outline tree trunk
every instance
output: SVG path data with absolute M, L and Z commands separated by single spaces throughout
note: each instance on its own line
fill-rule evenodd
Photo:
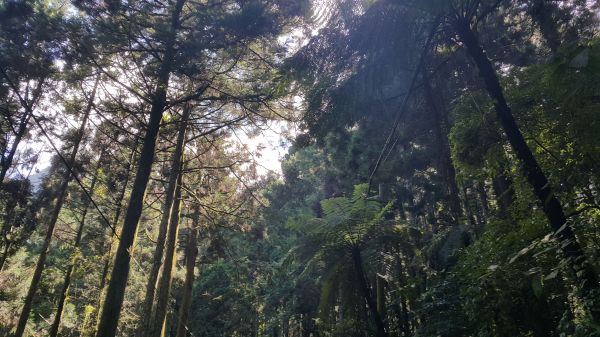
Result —
M 301 333 L 302 337 L 309 337 L 311 336 L 312 326 L 311 322 L 312 320 L 311 315 L 307 314 L 309 313 L 303 313 L 301 319 Z
M 172 281 L 173 266 L 176 264 L 176 253 L 181 205 L 181 194 L 182 174 L 180 173 L 175 193 L 173 209 L 172 208 L 170 223 L 167 237 L 164 261 L 163 267 L 157 287 L 157 299 L 156 308 L 153 316 L 151 329 L 147 335 L 149 337 L 165 337 L 166 319 Z
M 19 127 L 15 134 L 15 139 L 12 144 L 8 154 L 5 158 L 3 155 L 1 162 L 0 177 L 0 184 L 2 184 L 7 173 L 12 164 L 13 159 L 18 147 L 18 146 L 26 132 L 29 121 L 33 114 L 33 109 L 36 103 L 41 98 L 42 87 L 45 79 L 40 79 L 35 89 L 34 90 L 32 99 L 28 102 L 28 97 L 23 97 L 18 94 L 18 87 L 14 86 L 14 83 L 9 79 L 7 74 L 3 72 L 4 76 L 8 81 L 20 100 L 21 104 L 25 111 L 19 122 Z
M 448 138 L 449 128 L 447 117 L 447 112 L 444 106 L 442 99 L 436 98 L 429 78 L 426 70 L 424 70 L 424 87 L 426 96 L 426 100 L 430 106 L 434 121 L 433 125 L 437 140 L 440 154 L 439 163 L 441 173 L 442 172 L 446 185 L 446 192 L 448 199 L 448 203 L 449 209 L 454 221 L 453 225 L 458 225 L 462 215 L 462 210 L 460 204 L 460 194 L 456 179 L 456 173 L 455 168 L 452 162 L 451 155 L 450 143 Z
M 402 333 L 402 336 L 410 337 L 410 319 L 408 310 L 408 306 L 409 300 L 407 294 L 399 293 L 397 306 L 396 311 L 396 315 L 398 320 L 398 324 L 399 328 Z M 394 255 L 397 271 L 397 275 L 398 285 L 402 287 L 407 287 L 407 279 L 404 270 L 406 269 L 405 265 L 402 260 L 400 249 Z
M 9 253 L 10 247 L 12 243 L 11 241 L 6 241 L 5 243 L 3 252 L 1 257 L 0 258 L 0 272 L 2 271 L 6 261 Z
M 85 203 L 77 231 L 76 238 L 74 244 L 74 252 L 75 256 L 71 259 L 65 275 L 55 316 L 48 335 L 50 337 L 57 337 L 65 304 L 66 302 L 70 285 L 72 274 L 78 261 L 78 252 L 80 245 L 87 214 L 91 201 L 89 198 Z M 90 196 L 93 196 L 98 174 L 102 164 L 103 152 L 100 155 L 90 186 Z
M 480 204 L 481 210 L 481 214 L 482 222 L 485 222 L 489 213 L 489 205 L 487 193 L 485 185 L 486 184 L 482 181 L 477 181 L 475 182 Z
M 156 303 L 152 315 L 152 323 L 146 336 L 165 336 L 167 314 L 171 288 L 173 271 L 176 264 L 176 255 L 179 227 L 182 198 L 182 166 L 180 166 L 174 198 L 173 205 L 170 216 L 165 248 L 164 262 L 159 277 L 157 284 L 156 299 Z
M 600 322 L 600 303 L 595 303 L 592 298 L 594 292 L 598 290 L 599 286 L 597 277 L 586 258 L 583 250 L 579 243 L 571 226 L 567 221 L 561 204 L 551 189 L 549 182 L 532 153 L 518 127 L 504 96 L 496 71 L 479 43 L 478 39 L 467 20 L 458 20 L 455 25 L 457 33 L 480 71 L 480 75 L 484 81 L 489 95 L 493 99 L 497 116 L 517 157 L 521 162 L 524 173 L 539 200 L 552 228 L 561 242 L 561 247 L 565 257 L 571 260 L 571 266 L 579 282 L 578 289 L 591 316 L 594 321 Z
M 2 244 L 3 252 L 0 258 L 0 271 L 2 271 L 4 267 L 6 261 L 10 252 L 10 248 L 12 244 L 11 240 L 9 238 L 9 233 L 13 227 L 13 223 L 15 220 L 15 210 L 19 203 L 19 200 L 13 200 L 12 201 L 10 197 L 4 205 L 4 212 L 2 230 L 1 228 L 0 233 L 3 245 Z
M 123 228 L 121 232 L 109 283 L 105 298 L 98 328 L 97 337 L 111 337 L 115 336 L 121 309 L 124 298 L 124 294 L 129 272 L 129 266 L 137 233 L 137 229 L 145 197 L 145 192 L 154 158 L 154 152 L 163 109 L 165 105 L 165 95 L 161 102 L 158 97 L 153 105 L 152 113 L 138 163 L 138 167 L 125 217 Z
M 152 265 L 146 288 L 146 292 L 141 317 L 142 321 L 137 332 L 138 337 L 145 337 L 151 326 L 152 309 L 154 304 L 156 285 L 164 253 L 165 242 L 170 222 L 171 215 L 174 205 L 174 196 L 179 176 L 185 140 L 185 134 L 191 109 L 187 104 L 183 111 L 176 143 L 176 147 L 171 160 L 172 165 L 169 175 L 169 179 L 165 195 L 165 201 L 157 239 L 156 248 L 154 252 Z
M 82 333 L 82 336 L 94 336 L 99 323 L 98 309 L 102 306 L 104 297 L 106 284 L 111 261 L 112 261 L 112 248 L 116 238 L 116 233 L 112 233 L 104 258 L 104 263 L 100 279 L 99 290 L 99 296 L 98 303 L 90 315 L 92 323 L 91 330 L 89 333 Z M 135 146 L 131 153 L 129 161 L 128 161 L 125 169 L 126 173 L 122 188 L 116 200 L 117 207 L 112 222 L 113 228 L 117 230 L 123 207 L 122 203 L 125 197 L 125 196 L 129 181 L 131 177 L 132 164 L 135 158 L 138 144 L 136 142 Z
M 377 310 L 383 321 L 386 316 L 386 302 L 385 291 L 386 283 L 385 279 L 377 275 L 376 278 L 376 286 L 377 306 Z
M 18 127 L 15 133 L 15 138 L 12 143 L 7 155 L 0 158 L 0 187 L 1 187 L 10 168 L 15 154 L 20 143 L 27 130 L 27 127 L 33 114 L 33 107 L 41 95 L 41 89 L 44 81 L 42 79 L 34 91 L 33 98 L 28 104 L 27 98 L 21 101 L 21 104 L 25 107 L 25 112 L 21 117 Z M 7 260 L 12 243 L 8 238 L 8 233 L 12 228 L 12 215 L 14 215 L 14 208 L 16 207 L 16 203 L 9 207 L 9 203 L 5 207 L 5 219 L 1 232 L 3 239 L 3 254 L 0 258 L 0 270 L 1 272 Z
M 461 190 L 462 192 L 464 204 L 465 215 L 468 221 L 470 226 L 473 230 L 477 228 L 477 222 L 475 218 L 473 210 L 471 206 L 471 201 L 469 197 L 468 187 L 463 187 Z
M 105 299 L 96 337 L 115 337 L 129 273 L 129 268 L 140 218 L 144 202 L 146 189 L 149 179 L 154 159 L 154 154 L 161 121 L 166 104 L 167 89 L 175 55 L 175 43 L 180 24 L 180 17 L 185 0 L 177 0 L 175 4 L 171 19 L 171 28 L 165 44 L 165 52 L 159 72 L 157 84 L 153 97 L 150 116 L 138 163 L 137 173 L 134 182 L 116 254 L 113 268 Z
M 285 337 L 289 337 L 289 319 L 287 318 L 283 318 L 282 321 L 282 336 Z
M 6 157 L 2 157 L 2 166 L 0 172 L 0 183 L 4 181 L 9 168 L 11 167 L 14 156 L 17 150 L 18 146 L 26 132 L 28 123 L 31 118 L 32 114 L 31 108 L 27 108 L 25 113 L 20 120 L 18 129 L 15 135 L 15 139 L 14 139 L 10 149 Z
M 376 302 L 374 298 L 370 287 L 368 283 L 367 277 L 364 271 L 362 259 L 360 250 L 356 247 L 351 250 L 353 263 L 355 270 L 358 282 L 359 288 L 368 307 L 374 322 L 376 326 L 377 332 L 377 337 L 387 337 L 388 335 L 385 330 L 385 326 L 381 316 L 378 311 Z
M 192 227 L 189 235 L 185 254 L 186 256 L 186 273 L 182 296 L 182 302 L 179 313 L 177 328 L 176 337 L 185 337 L 187 330 L 187 322 L 192 300 L 192 293 L 194 278 L 194 273 L 196 261 L 198 255 L 197 240 L 200 213 L 198 208 L 194 212 Z
M 415 225 L 417 222 L 417 218 L 414 201 L 412 193 L 414 192 L 410 191 L 411 195 L 410 193 L 408 197 L 406 200 L 406 204 L 405 211 L 406 209 L 405 215 L 406 213 L 407 222 L 412 225 Z
M 504 165 L 502 165 L 499 169 L 496 175 L 492 180 L 492 184 L 496 200 L 498 207 L 498 215 L 502 218 L 507 218 L 509 215 L 509 208 L 513 201 L 514 197 L 514 192 L 512 188 L 512 181 L 508 175 L 505 170 Z
M 478 237 L 483 231 L 488 217 L 489 211 L 488 202 L 488 198 L 484 181 L 475 181 L 474 184 L 477 192 L 478 198 L 479 219 L 478 228 L 475 230 Z
M 410 316 L 408 308 L 408 300 L 405 298 L 400 298 L 401 307 L 402 319 L 402 323 L 401 325 L 404 336 L 408 337 L 411 336 L 411 331 Z
M 68 165 L 62 177 L 60 186 L 59 186 L 55 205 L 53 209 L 44 240 L 27 294 L 24 303 L 14 335 L 14 337 L 22 337 L 25 329 L 26 324 L 28 319 L 35 294 L 41 278 L 56 223 L 66 197 L 68 184 L 72 177 L 70 167 L 73 167 L 90 113 L 92 109 L 99 80 L 96 80 L 95 84 L 86 106 L 83 119 L 79 128 L 77 134 L 71 153 L 67 161 Z

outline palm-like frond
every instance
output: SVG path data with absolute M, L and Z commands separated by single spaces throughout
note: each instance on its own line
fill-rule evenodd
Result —
M 356 249 L 363 252 L 369 261 L 376 261 L 384 250 L 391 246 L 405 250 L 408 256 L 414 255 L 414 247 L 410 244 L 412 228 L 393 218 L 394 203 L 385 205 L 378 201 L 368 198 L 366 194 L 367 185 L 357 185 L 351 197 L 340 197 L 322 200 L 323 217 L 317 218 L 306 215 L 294 217 L 288 221 L 288 227 L 296 229 L 302 237 L 299 245 L 291 250 L 285 258 L 298 264 L 298 269 L 302 277 L 315 276 L 321 289 L 319 311 L 320 319 L 326 324 L 336 312 L 334 307 L 340 304 L 340 300 L 349 301 L 355 304 L 357 314 L 364 309 L 364 300 L 359 289 L 357 273 L 352 258 L 352 251 Z M 366 264 L 361 272 L 372 275 L 377 271 L 373 268 L 378 264 Z M 355 310 L 344 306 L 345 310 Z

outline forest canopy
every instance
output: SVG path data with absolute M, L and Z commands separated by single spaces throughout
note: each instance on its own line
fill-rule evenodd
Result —
M 319 337 L 600 336 L 600 3 L 586 0 L 0 0 L 0 336 L 147 337 Z

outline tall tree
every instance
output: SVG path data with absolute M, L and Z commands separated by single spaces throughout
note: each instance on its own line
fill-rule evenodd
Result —
M 99 81 L 99 76 L 94 82 L 93 86 L 85 104 L 81 123 L 76 133 L 70 154 L 65 163 L 65 170 L 62 176 L 60 185 L 58 188 L 56 198 L 48 224 L 44 240 L 28 290 L 14 335 L 15 337 L 19 337 L 23 336 L 28 318 L 31 310 L 34 297 L 41 279 L 53 234 L 58 218 L 67 195 L 67 188 L 73 176 L 72 169 L 76 163 L 76 159 L 94 103 Z
M 156 246 L 153 257 L 152 265 L 146 288 L 146 293 L 143 306 L 142 319 L 138 333 L 141 336 L 148 335 L 151 327 L 154 321 L 152 318 L 153 314 L 152 310 L 155 297 L 156 286 L 164 253 L 165 245 L 173 218 L 172 214 L 175 206 L 175 196 L 179 178 L 182 174 L 181 168 L 183 160 L 186 134 L 189 119 L 192 107 L 187 104 L 183 109 L 183 113 L 178 123 L 175 149 L 172 155 L 171 166 L 168 178 L 168 184 L 165 193 L 165 201 L 163 207 L 163 212 L 159 226 L 159 231 Z
M 170 298 L 173 274 L 176 262 L 176 251 L 178 238 L 181 208 L 182 202 L 182 191 L 183 175 L 179 173 L 177 185 L 174 197 L 174 201 L 170 216 L 170 223 L 166 243 L 164 261 L 162 272 L 158 281 L 157 294 L 157 301 L 153 317 L 151 329 L 148 336 L 162 337 L 168 334 L 167 329 L 166 320 L 168 305 Z M 180 173 L 182 168 L 180 167 Z
M 100 277 L 100 282 L 98 288 L 99 299 L 94 307 L 94 311 L 90 315 L 93 319 L 90 328 L 92 332 L 90 336 L 94 335 L 97 329 L 97 325 L 99 324 L 99 317 L 98 312 L 102 305 L 110 270 L 110 266 L 112 259 L 114 242 L 119 239 L 116 231 L 111 231 L 104 253 L 103 260 L 102 271 Z M 133 163 L 137 154 L 137 139 L 135 145 L 131 151 L 131 153 L 124 169 L 122 185 L 115 202 L 116 206 L 112 220 L 113 229 L 118 228 L 123 207 L 123 202 L 125 198 L 131 176 L 133 169 Z
M 80 248 L 81 243 L 89 209 L 91 205 L 92 199 L 86 197 L 82 210 L 76 232 L 76 236 L 73 245 L 74 250 L 65 274 L 61 291 L 60 292 L 56 312 L 51 326 L 49 332 L 49 336 L 56 337 L 59 331 L 64 308 L 68 297 L 69 288 L 71 284 L 71 278 L 79 260 Z M 89 188 L 90 197 L 93 197 L 101 167 L 103 158 L 105 153 L 101 152 L 98 159 L 95 170 L 91 172 L 92 176 Z
M 487 56 L 472 28 L 472 13 L 458 13 L 454 23 L 454 27 L 465 47 L 475 63 L 486 86 L 488 93 L 493 100 L 498 119 L 517 157 L 521 161 L 523 171 L 533 189 L 552 228 L 562 243 L 562 251 L 569 260 L 575 274 L 580 281 L 578 286 L 585 301 L 587 308 L 595 321 L 600 321 L 600 307 L 593 298 L 600 286 L 597 276 L 590 265 L 584 252 L 575 234 L 564 213 L 562 205 L 554 193 L 548 180 L 525 140 L 507 102 L 497 74 L 492 63 Z
M 2 50 L 0 54 L 0 94 L 3 98 L 3 103 L 0 108 L 3 118 L 0 131 L 2 135 L 0 162 L 0 183 L 4 180 L 13 163 L 15 155 L 20 144 L 30 127 L 30 121 L 36 107 L 40 105 L 42 97 L 47 94 L 46 90 L 52 82 L 57 70 L 54 63 L 64 51 L 61 44 L 65 36 L 64 26 L 65 22 L 60 11 L 33 1 L 5 1 L 0 6 L 0 25 Z
M 175 337 L 185 337 L 188 332 L 188 318 L 192 300 L 192 291 L 194 283 L 196 262 L 198 255 L 198 249 L 197 242 L 198 236 L 200 215 L 199 206 L 195 206 L 192 216 L 192 222 L 189 229 L 185 250 L 185 280 L 183 286 L 181 298 L 182 302 L 178 312 L 176 333 Z
M 214 78 L 201 76 L 204 65 L 196 62 L 203 59 L 195 57 L 206 53 L 207 57 L 221 56 L 210 51 L 242 49 L 245 53 L 251 53 L 242 46 L 260 37 L 272 35 L 280 30 L 285 18 L 298 14 L 298 5 L 274 1 L 264 4 L 252 2 L 198 3 L 185 7 L 185 0 L 180 0 L 165 6 L 169 14 L 169 19 L 164 22 L 164 9 L 157 9 L 155 14 L 141 2 L 139 11 L 131 10 L 116 3 L 108 10 L 123 10 L 148 33 L 152 35 L 153 44 L 160 47 L 160 57 L 156 58 L 157 53 L 149 52 L 147 56 L 156 60 L 148 77 L 154 81 L 153 88 L 144 100 L 151 103 L 150 116 L 146 129 L 136 176 L 125 217 L 123 229 L 115 257 L 115 261 L 104 304 L 97 336 L 111 336 L 115 333 L 128 277 L 130 261 L 143 204 L 145 191 L 152 167 L 161 119 L 165 109 L 176 103 L 181 103 L 187 100 L 200 98 L 209 87 L 224 100 L 236 100 L 235 94 L 217 86 Z M 191 92 L 174 98 L 167 105 L 170 75 L 176 74 L 180 76 L 187 76 L 193 79 L 197 87 Z M 148 30 L 142 22 L 150 18 L 158 20 L 161 34 L 154 34 L 154 30 Z M 198 28 L 191 31 L 181 29 L 184 17 L 191 26 Z M 261 94 L 244 93 L 255 100 L 260 100 Z M 191 15 L 183 15 L 184 6 L 186 10 L 192 10 Z M 135 94 L 141 95 L 130 87 L 126 87 Z M 138 32 L 126 30 L 125 35 Z M 139 36 L 145 40 L 150 36 Z M 124 24 L 125 28 L 129 29 L 130 25 Z M 92 6 L 91 11 L 98 10 Z M 218 35 L 221 40 L 213 38 Z M 234 58 L 233 67 L 237 63 Z
M 172 64 L 175 54 L 175 42 L 180 25 L 180 16 L 185 0 L 178 0 L 171 9 L 171 19 L 165 40 L 163 61 L 158 72 L 156 85 L 151 106 L 150 117 L 142 146 L 136 174 L 119 241 L 114 264 L 106 294 L 106 298 L 104 302 L 96 337 L 115 336 L 129 272 L 129 266 L 132 254 L 146 188 L 153 163 L 157 137 L 165 106 L 169 79 L 172 69 Z

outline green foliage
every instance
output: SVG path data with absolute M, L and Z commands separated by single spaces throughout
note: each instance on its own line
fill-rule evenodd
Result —
M 298 241 L 299 245 L 291 250 L 287 258 L 296 260 L 306 267 L 299 276 L 318 275 L 318 283 L 321 289 L 318 325 L 325 334 L 329 330 L 332 336 L 337 336 L 362 329 L 369 329 L 369 322 L 364 319 L 369 315 L 364 310 L 364 298 L 358 283 L 359 274 L 352 257 L 352 250 L 359 250 L 366 261 L 376 260 L 377 251 L 386 245 L 403 244 L 407 239 L 407 228 L 392 220 L 392 202 L 383 208 L 380 202 L 367 197 L 367 185 L 356 185 L 352 196 L 326 199 L 321 202 L 324 217 L 298 216 L 289 220 L 287 226 L 301 233 Z M 368 275 L 375 275 L 373 263 L 363 266 Z M 346 318 L 335 320 L 338 315 Z
M 194 289 L 194 300 L 192 308 L 193 315 L 190 320 L 190 327 L 196 334 L 208 336 L 231 335 L 237 333 L 242 334 L 252 332 L 256 323 L 251 320 L 258 308 L 254 307 L 256 292 L 252 285 L 243 280 L 250 276 L 247 261 L 238 261 L 234 263 L 221 261 L 208 266 L 203 272 L 203 276 Z
M 375 323 L 381 322 L 388 337 L 490 336 L 579 337 L 600 335 L 597 324 L 586 311 L 592 301 L 580 295 L 578 279 L 555 236 L 502 126 L 497 120 L 496 109 L 456 27 L 467 22 L 498 73 L 501 88 L 521 132 L 558 198 L 595 274 L 600 272 L 600 141 L 600 42 L 598 38 L 598 5 L 578 0 L 472 1 L 392 1 L 376 0 L 318 1 L 261 0 L 185 1 L 180 16 L 173 22 L 174 1 L 73 1 L 11 0 L 0 3 L 0 167 L 8 169 L 0 194 L 0 336 L 14 328 L 37 259 L 59 187 L 67 170 L 59 157 L 53 157 L 40 186 L 24 177 L 37 166 L 40 127 L 27 117 L 32 110 L 64 156 L 80 138 L 70 125 L 80 119 L 88 103 L 91 75 L 98 75 L 99 89 L 73 168 L 78 176 L 69 183 L 26 331 L 32 335 L 44 335 L 50 327 L 68 266 L 76 262 L 59 331 L 64 336 L 93 336 L 113 260 L 131 191 L 147 126 L 147 113 L 157 106 L 163 115 L 152 167 L 145 198 L 134 210 L 142 213 L 134 247 L 127 247 L 130 268 L 117 335 L 134 336 L 142 320 L 142 305 L 164 208 L 165 178 L 173 168 L 170 160 L 183 109 L 190 109 L 183 173 L 183 201 L 180 236 L 172 245 L 197 244 L 198 256 L 187 328 L 191 336 L 314 337 L 363 337 L 383 334 Z M 262 158 L 245 148 L 246 136 L 258 135 L 274 121 L 293 120 L 298 128 L 282 163 L 281 176 L 259 174 Z M 187 251 L 176 251 L 166 333 L 173 334 L 182 303 Z M 85 225 L 80 247 L 72 247 L 79 223 Z M 92 192 L 93 208 L 79 183 L 89 189 L 92 180 L 98 182 Z M 18 149 L 15 162 L 7 162 L 12 146 Z M 191 230 L 198 230 L 198 242 L 189 243 Z M 23 140 L 17 138 L 21 124 Z

